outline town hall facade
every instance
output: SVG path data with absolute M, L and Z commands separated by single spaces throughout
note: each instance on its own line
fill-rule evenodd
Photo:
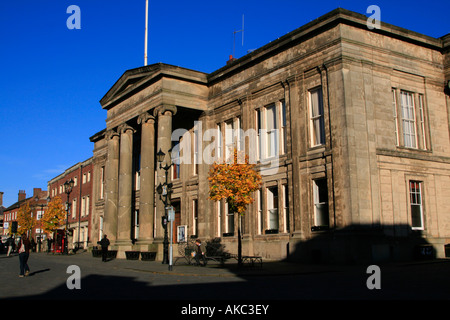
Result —
M 437 39 L 384 23 L 377 29 L 368 29 L 366 16 L 342 9 L 337 9 L 238 59 L 232 59 L 222 68 L 210 74 L 160 63 L 126 71 L 100 101 L 102 108 L 107 111 L 106 128 L 90 138 L 93 143 L 93 208 L 91 218 L 91 241 L 94 245 L 105 233 L 121 258 L 126 250 L 157 251 L 161 260 L 164 231 L 160 219 L 166 212 L 156 188 L 167 179 L 155 156 L 160 150 L 167 155 L 162 165 L 173 163 L 167 177 L 172 183 L 171 202 L 175 209 L 174 234 L 175 244 L 193 237 L 206 241 L 217 237 L 227 252 L 237 253 L 238 225 L 242 234 L 242 253 L 270 259 L 341 262 L 376 261 L 411 258 L 420 246 L 431 245 L 435 256 L 443 257 L 445 245 L 450 242 L 450 176 L 449 102 L 448 83 L 450 79 L 450 35 Z M 249 155 L 262 177 L 262 186 L 254 195 L 254 200 L 243 217 L 231 214 L 225 202 L 215 202 L 209 199 L 208 175 L 212 162 L 227 159 L 234 148 Z

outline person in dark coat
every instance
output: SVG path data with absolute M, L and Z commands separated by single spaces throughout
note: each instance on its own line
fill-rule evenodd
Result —
M 7 252 L 7 256 L 10 256 L 11 252 L 14 251 L 14 245 L 15 245 L 14 240 L 11 235 L 7 240 L 8 250 Z
M 108 247 L 110 243 L 111 242 L 107 239 L 107 235 L 104 235 L 103 239 L 97 243 L 101 244 L 100 245 L 102 250 L 102 261 L 106 263 L 108 251 Z
M 196 265 L 205 266 L 206 266 L 206 260 L 205 256 L 206 252 L 205 246 L 201 241 L 200 239 L 197 239 L 195 243 L 195 255 Z M 203 265 L 200 263 L 200 259 L 203 263 Z
M 29 252 L 30 252 L 31 244 L 26 234 L 23 234 L 19 242 L 18 249 L 19 254 L 20 272 L 19 277 L 21 277 L 28 276 L 30 271 L 28 264 Z

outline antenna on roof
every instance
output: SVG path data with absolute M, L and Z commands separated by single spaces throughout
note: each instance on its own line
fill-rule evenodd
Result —
M 145 37 L 144 60 L 144 65 L 147 66 L 147 55 L 148 37 L 148 0 L 146 0 L 145 24 Z
M 233 54 L 232 56 L 234 59 L 235 55 L 235 47 L 236 37 L 236 33 L 242 32 L 242 46 L 244 46 L 244 13 L 242 16 L 242 29 L 233 32 Z

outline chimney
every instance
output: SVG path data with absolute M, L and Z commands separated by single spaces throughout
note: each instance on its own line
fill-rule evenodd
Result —
M 3 196 L 4 192 L 1 192 L 0 190 L 0 208 L 3 204 Z
M 238 60 L 232 56 L 234 55 L 229 55 L 229 60 L 227 61 L 227 65 L 231 63 L 236 60 Z
M 39 196 L 42 190 L 40 189 L 42 188 L 33 188 L 33 197 Z
M 26 199 L 26 194 L 25 190 L 19 190 L 18 199 L 18 201 L 21 201 Z

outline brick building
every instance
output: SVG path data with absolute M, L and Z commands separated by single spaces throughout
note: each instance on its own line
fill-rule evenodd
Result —
M 64 183 L 72 179 L 74 183 L 72 190 L 69 195 L 70 209 L 68 216 L 68 249 L 81 248 L 87 248 L 90 240 L 89 233 L 89 223 L 92 210 L 92 184 L 93 170 L 92 157 L 72 166 L 56 177 L 48 181 L 48 191 L 50 199 L 60 195 L 63 203 L 67 203 L 67 195 L 65 192 Z
M 8 207 L 4 209 L 3 213 L 4 217 L 3 226 L 4 226 L 2 235 L 9 235 L 12 222 L 17 220 L 18 213 L 21 206 L 27 203 L 30 207 L 32 216 L 38 220 L 42 217 L 45 212 L 47 208 L 47 191 L 40 188 L 34 188 L 32 196 L 27 198 L 25 190 L 19 190 L 18 197 L 18 201 Z M 32 238 L 37 245 L 38 251 L 40 248 L 38 244 L 47 238 L 43 231 L 38 225 L 34 225 L 29 235 L 30 239 Z
M 4 209 L 3 214 L 4 212 L 4 221 L 3 226 L 4 224 L 3 233 L 5 235 L 9 235 L 10 231 L 11 224 L 13 221 L 17 221 L 17 217 L 18 211 L 21 205 L 25 203 L 25 201 L 32 199 L 30 198 L 26 199 L 26 194 L 25 190 L 19 190 L 18 197 L 18 201 Z
M 207 240 L 218 236 L 228 252 L 237 252 L 237 225 L 242 225 L 244 254 L 268 258 L 344 262 L 410 259 L 419 245 L 430 244 L 434 255 L 443 257 L 445 244 L 450 243 L 450 179 L 449 100 L 447 84 L 450 79 L 450 35 L 434 38 L 384 23 L 377 29 L 368 29 L 366 16 L 342 9 L 336 9 L 210 74 L 159 63 L 126 71 L 100 101 L 102 108 L 107 111 L 106 128 L 90 138 L 94 144 L 93 161 L 94 172 L 91 226 L 91 237 L 96 240 L 106 233 L 122 258 L 126 250 L 158 250 L 158 259 L 162 256 L 163 229 L 160 222 L 165 209 L 154 188 L 165 179 L 155 157 L 156 152 L 161 150 L 167 155 L 173 147 L 172 160 L 183 159 L 182 164 L 171 167 L 170 178 L 173 184 L 172 202 L 175 208 L 176 230 L 184 230 L 187 235 Z M 255 195 L 256 200 L 242 217 L 231 215 L 225 202 L 216 203 L 208 199 L 208 173 L 212 159 L 226 158 L 232 146 L 250 155 L 263 177 L 263 186 Z
M 5 193 L 0 191 L 0 235 L 2 235 L 4 234 L 3 230 L 4 216 L 3 214 L 5 208 L 6 209 L 3 205 L 3 194 Z

